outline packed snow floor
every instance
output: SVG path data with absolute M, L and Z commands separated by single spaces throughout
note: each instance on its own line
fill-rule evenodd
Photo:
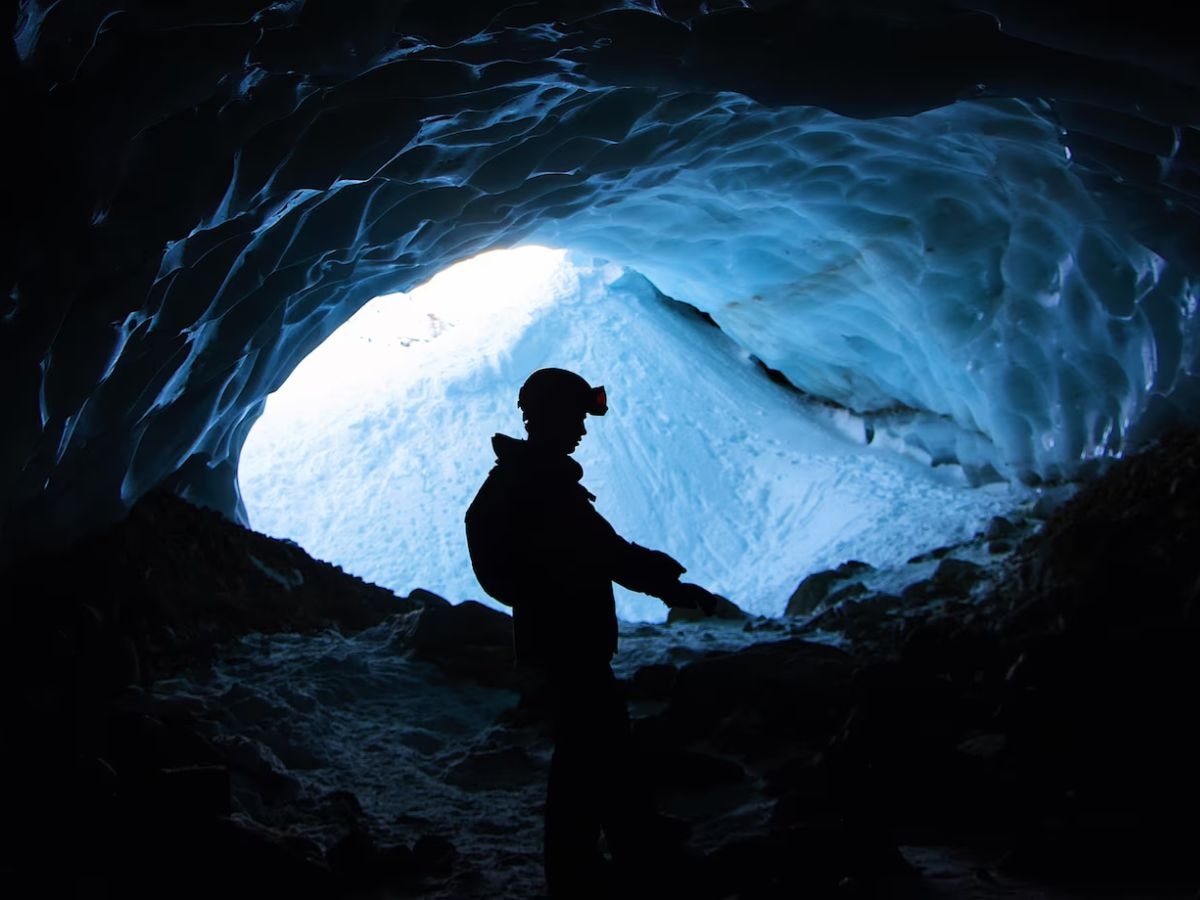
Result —
M 214 742 L 248 771 L 270 770 L 281 787 L 271 810 L 252 792 L 239 797 L 251 817 L 328 848 L 347 833 L 346 819 L 330 814 L 352 792 L 378 840 L 410 844 L 420 836 L 444 837 L 453 843 L 459 855 L 450 871 L 412 888 L 416 895 L 432 899 L 545 898 L 541 861 L 542 817 L 551 744 L 539 727 L 505 721 L 517 698 L 513 692 L 448 678 L 435 666 L 408 658 L 388 622 L 350 637 L 336 634 L 249 636 L 206 669 L 159 684 L 157 692 L 200 713 Z M 1035 900 L 1074 900 L 1095 894 L 1065 886 L 1048 889 L 995 872 L 996 848 L 963 846 L 902 846 L 900 851 L 921 874 L 920 881 L 887 896 L 996 900 L 1019 897 Z M 625 624 L 616 669 L 625 675 L 654 660 L 683 664 L 703 653 L 804 633 L 799 622 L 756 620 L 753 627 L 715 621 L 677 625 Z M 675 794 L 666 811 L 694 822 L 692 845 L 705 853 L 732 839 L 765 830 L 773 801 L 752 781 L 695 794 Z M 1183 896 L 1166 888 L 1160 893 L 1112 891 L 1111 898 Z M 655 712 L 652 702 L 631 705 L 634 716 Z
M 387 622 L 353 636 L 280 634 L 247 636 L 209 668 L 160 683 L 156 692 L 191 706 L 207 723 L 212 740 L 248 771 L 271 770 L 281 785 L 279 807 L 272 813 L 253 793 L 239 795 L 248 815 L 267 824 L 278 816 L 291 834 L 300 833 L 326 848 L 344 836 L 348 826 L 333 815 L 315 815 L 306 829 L 302 809 L 317 809 L 333 792 L 351 792 L 357 798 L 374 834 L 409 844 L 428 834 L 451 839 L 460 856 L 446 884 L 430 886 L 429 896 L 531 898 L 542 894 L 541 841 L 543 807 L 551 745 L 540 727 L 505 727 L 496 723 L 518 700 L 516 693 L 446 676 L 433 664 L 411 660 Z M 683 663 L 711 650 L 732 649 L 781 632 L 756 633 L 742 630 L 743 623 L 625 624 L 617 672 L 628 675 L 643 663 L 664 661 Z

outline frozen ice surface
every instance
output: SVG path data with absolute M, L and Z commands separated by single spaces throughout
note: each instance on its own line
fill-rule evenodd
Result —
M 681 102 L 664 105 L 647 129 L 688 135 L 687 142 L 662 141 L 658 155 L 637 170 L 641 190 L 620 192 L 571 216 L 542 222 L 532 238 L 613 259 L 642 273 L 665 293 L 705 309 L 731 337 L 806 391 L 861 412 L 884 413 L 876 429 L 927 451 L 932 459 L 959 460 L 975 478 L 1072 478 L 1087 459 L 1119 453 L 1151 405 L 1194 404 L 1200 352 L 1195 336 L 1196 283 L 1107 218 L 1064 152 L 1054 121 L 1044 108 L 1014 101 L 962 102 L 913 116 L 861 121 L 814 109 L 766 110 L 743 98 L 727 96 L 724 103 L 698 111 Z M 915 421 L 909 409 L 943 416 Z
M 1003 483 L 972 489 L 957 466 L 931 467 L 900 440 L 888 446 L 866 445 L 862 421 L 811 402 L 769 380 L 744 350 L 685 306 L 666 300 L 639 274 L 544 248 L 526 247 L 512 253 L 487 255 L 411 294 L 380 298 L 367 306 L 298 367 L 286 385 L 270 398 L 242 453 L 239 479 L 252 525 L 260 531 L 295 540 L 309 552 L 401 594 L 422 586 L 456 601 L 484 597 L 471 572 L 462 525 L 464 511 L 494 461 L 489 439 L 497 431 L 523 436 L 516 391 L 529 373 L 548 364 L 570 368 L 609 390 L 610 414 L 588 422 L 589 433 L 576 453 L 600 510 L 626 538 L 672 553 L 689 569 L 687 576 L 760 615 L 779 615 L 800 577 L 854 557 L 878 566 L 897 565 L 915 552 L 965 539 L 1017 503 L 1023 491 Z M 656 599 L 620 590 L 618 613 L 627 620 L 662 621 L 666 611 Z
M 1196 421 L 1200 404 L 1200 292 L 1186 239 L 1166 211 L 1156 214 L 1103 190 L 1104 177 L 1068 160 L 1052 106 L 1011 100 L 975 100 L 914 115 L 862 120 L 816 109 L 771 107 L 737 95 L 603 87 L 577 79 L 573 61 L 556 57 L 557 76 L 538 72 L 507 88 L 438 98 L 409 143 L 364 170 L 360 179 L 321 173 L 312 154 L 284 141 L 254 141 L 213 215 L 165 247 L 145 309 L 108 317 L 74 308 L 43 358 L 38 393 L 27 398 L 33 431 L 13 433 L 15 472 L 31 528 L 63 540 L 73 526 L 112 517 L 168 478 L 184 497 L 237 517 L 240 511 L 233 482 L 244 440 L 265 398 L 307 354 L 374 296 L 408 290 L 478 252 L 527 242 L 564 247 L 641 272 L 662 291 L 708 312 L 728 335 L 807 392 L 860 413 L 875 440 L 922 454 L 932 463 L 958 463 L 970 480 L 1070 481 L 1157 434 L 1175 418 Z M 308 109 L 379 88 L 382 70 L 337 91 L 313 91 Z M 1165 191 L 1188 171 L 1186 140 L 1157 160 Z

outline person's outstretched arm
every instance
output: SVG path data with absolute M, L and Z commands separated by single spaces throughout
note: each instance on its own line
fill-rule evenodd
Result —
M 616 568 L 612 579 L 628 589 L 658 597 L 669 607 L 700 609 L 710 616 L 715 609 L 717 601 L 715 596 L 698 585 L 679 581 L 680 577 L 687 569 L 671 556 L 663 552 L 646 548 L 614 535 L 618 545 L 614 554 Z

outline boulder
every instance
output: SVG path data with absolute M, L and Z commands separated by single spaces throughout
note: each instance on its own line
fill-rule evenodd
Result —
M 956 549 L 958 545 L 951 545 L 941 547 L 919 554 L 915 555 L 907 560 L 907 564 L 917 564 L 943 558 L 947 556 Z
M 398 651 L 411 653 L 414 658 L 430 661 L 451 674 L 471 678 L 485 684 L 510 686 L 514 684 L 512 640 L 512 621 L 509 616 L 472 599 L 457 605 L 430 603 L 395 619 L 392 631 L 392 647 Z
M 1018 530 L 1016 525 L 1008 519 L 1002 516 L 994 516 L 988 523 L 983 532 L 983 537 L 988 540 L 996 540 L 1009 538 L 1015 535 Z
M 468 791 L 489 790 L 510 790 L 522 788 L 544 777 L 543 767 L 534 760 L 523 747 L 505 747 L 497 749 L 473 749 L 448 767 L 444 777 L 446 782 Z
M 409 649 L 421 656 L 434 657 L 444 653 L 455 652 L 466 646 L 486 648 L 510 647 L 512 639 L 512 622 L 509 616 L 472 599 L 458 605 L 430 603 L 400 617 L 393 628 L 393 644 Z
M 932 577 L 907 585 L 901 592 L 901 597 L 907 602 L 920 602 L 940 598 L 964 598 L 970 595 L 973 587 L 985 577 L 987 571 L 984 567 L 969 561 L 946 556 L 940 562 Z
M 657 788 L 671 788 L 692 791 L 703 791 L 744 782 L 747 777 L 744 768 L 736 761 L 696 751 L 677 750 L 644 753 L 640 758 L 649 781 Z
M 351 891 L 376 890 L 380 888 L 403 886 L 415 879 L 420 873 L 413 850 L 402 844 L 379 844 L 363 827 L 354 827 L 325 852 L 325 861 L 342 887 Z
M 678 667 L 668 663 L 660 663 L 641 667 L 634 674 L 628 685 L 627 692 L 630 699 L 664 700 L 668 699 L 678 676 Z
M 735 896 L 760 898 L 913 896 L 910 884 L 903 888 L 888 888 L 884 884 L 895 881 L 911 882 L 915 874 L 895 845 L 874 829 L 834 820 L 817 824 L 780 829 L 768 835 L 732 841 L 717 849 L 708 859 L 708 888 L 717 897 Z
M 939 564 L 933 576 L 933 581 L 937 587 L 955 596 L 966 596 L 970 594 L 972 588 L 986 576 L 986 569 L 978 564 L 965 560 L 954 558 L 945 558 Z
M 810 614 L 829 602 L 829 594 L 835 585 L 871 571 L 873 567 L 864 562 L 851 560 L 841 564 L 835 569 L 815 573 L 802 580 L 789 599 L 785 611 L 786 616 L 801 616 Z
M 452 870 L 458 855 L 457 849 L 450 840 L 436 835 L 424 835 L 417 840 L 413 847 L 413 857 L 419 872 L 430 874 L 445 874 Z
M 668 624 L 701 621 L 712 618 L 729 621 L 744 621 L 749 618 L 747 614 L 729 599 L 715 594 L 716 604 L 711 614 L 707 614 L 702 610 L 683 607 L 674 607 L 669 610 L 667 620 Z
M 853 584 L 835 593 L 840 602 L 830 606 L 808 622 L 808 626 L 820 630 L 839 633 L 856 646 L 874 646 L 893 641 L 904 620 L 896 612 L 904 606 L 905 601 L 895 595 L 871 592 L 864 587 L 862 591 L 857 590 L 861 585 Z
M 706 735 L 713 739 L 719 737 L 739 746 L 752 746 L 770 741 L 826 734 L 844 714 L 854 663 L 852 656 L 833 647 L 794 639 L 755 645 L 736 652 L 719 654 L 686 665 L 680 670 L 664 719 L 680 735 Z

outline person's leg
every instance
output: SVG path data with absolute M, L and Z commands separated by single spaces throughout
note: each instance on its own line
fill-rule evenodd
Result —
M 599 791 L 599 814 L 607 844 L 623 880 L 622 895 L 632 897 L 636 889 L 654 881 L 653 873 L 660 851 L 653 827 L 655 817 L 650 786 L 635 753 L 627 705 L 618 682 L 608 666 L 598 675 L 592 689 L 593 739 L 598 758 L 595 776 Z
M 686 845 L 688 830 L 685 823 L 662 816 L 654 807 L 652 787 L 643 763 L 636 752 L 625 698 L 609 667 L 596 679 L 591 697 L 594 731 L 593 740 L 598 752 L 595 781 L 599 790 L 599 814 L 607 844 L 613 858 L 618 885 L 614 894 L 625 900 L 660 900 L 664 897 L 685 896 L 696 898 L 706 896 L 698 857 Z
M 545 813 L 544 864 L 549 895 L 554 898 L 597 898 L 606 896 L 605 862 L 598 851 L 598 841 L 601 828 L 595 794 L 587 780 L 589 766 L 569 740 L 564 743 L 558 740 L 551 764 Z
M 606 896 L 605 863 L 598 850 L 601 822 L 602 797 L 606 787 L 603 776 L 605 736 L 595 715 L 601 682 L 594 672 L 574 666 L 561 666 L 549 671 L 550 723 L 556 745 L 550 768 L 545 818 L 544 860 L 548 891 L 553 898 L 589 898 Z

